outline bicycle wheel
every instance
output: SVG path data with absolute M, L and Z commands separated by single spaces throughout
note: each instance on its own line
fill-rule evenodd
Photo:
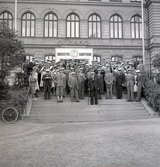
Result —
M 2 120 L 6 123 L 15 123 L 13 122 L 17 121 L 18 117 L 18 112 L 15 108 L 10 107 L 6 108 L 4 111 L 3 109 L 2 116 Z

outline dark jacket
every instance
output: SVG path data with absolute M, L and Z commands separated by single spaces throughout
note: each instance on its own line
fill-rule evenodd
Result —
M 95 79 L 90 78 L 88 81 L 88 87 L 91 91 L 94 90 L 99 90 L 98 81 L 95 77 Z

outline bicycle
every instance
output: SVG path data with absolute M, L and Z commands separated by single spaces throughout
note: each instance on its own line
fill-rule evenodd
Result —
M 18 118 L 19 114 L 17 110 L 13 107 L 9 107 L 5 108 L 2 112 L 2 116 L 1 114 L 2 119 L 5 123 L 9 123 L 10 124 L 16 122 Z

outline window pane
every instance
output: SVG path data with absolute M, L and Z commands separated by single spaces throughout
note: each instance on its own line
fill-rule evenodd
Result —
M 30 13 L 27 13 L 27 19 L 30 19 Z
M 139 38 L 139 33 L 138 28 L 138 24 L 136 22 L 136 38 Z
M 55 20 L 54 25 L 54 37 L 57 37 L 57 22 Z
M 76 37 L 79 37 L 79 22 L 76 22 Z
M 142 24 L 140 24 L 140 38 L 142 38 Z
M 96 21 L 96 15 L 93 15 L 93 21 Z
M 93 37 L 97 37 L 96 30 L 96 24 L 97 23 L 93 22 Z
M 45 20 L 48 20 L 48 14 L 45 18 Z
M 57 18 L 54 14 L 54 20 L 57 20 Z
M 74 20 L 75 19 L 75 15 L 72 14 L 71 16 L 71 20 Z
M 118 24 L 116 23 L 114 24 L 115 30 L 115 38 L 118 38 Z
M 67 19 L 68 20 L 70 20 L 70 14 Z
M 100 19 L 97 15 L 97 21 L 100 21 Z
M 27 36 L 30 36 L 30 23 L 31 22 L 27 21 Z
M 52 21 L 49 21 L 49 37 L 52 37 Z
M 89 21 L 92 21 L 92 16 L 90 16 L 89 19 Z
M 113 23 L 110 23 L 110 32 L 111 38 L 115 37 L 113 35 Z
M 70 22 L 67 22 L 67 37 L 70 37 Z
M 49 22 L 45 21 L 45 37 L 48 37 L 48 23 Z
M 33 21 L 31 21 L 31 35 L 33 38 L 34 34 L 34 28 L 35 24 L 34 26 L 35 22 Z
M 100 38 L 101 37 L 100 30 L 100 23 L 97 23 L 97 37 Z
M 22 36 L 25 36 L 25 21 L 22 21 Z
M 76 36 L 74 35 L 75 33 L 75 28 L 74 30 L 75 23 L 73 22 L 71 22 L 71 37 L 72 37 Z
M 119 23 L 119 38 L 122 38 L 122 23 Z
M 89 37 L 92 37 L 92 22 L 89 22 Z

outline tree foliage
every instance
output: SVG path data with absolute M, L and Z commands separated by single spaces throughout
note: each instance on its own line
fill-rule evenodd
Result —
M 153 65 L 153 67 L 158 68 L 160 68 L 160 54 L 156 54 L 154 58 L 152 63 Z
M 0 102 L 5 99 L 6 99 L 9 88 L 7 84 L 6 76 L 8 76 L 9 75 L 11 70 L 12 70 L 16 67 L 20 67 L 25 58 L 24 53 L 24 48 L 21 41 L 19 40 L 18 36 L 14 30 L 9 28 L 6 23 L 0 23 Z
M 19 40 L 18 36 L 14 30 L 9 28 L 6 23 L 0 23 L 0 54 L 1 70 L 5 72 L 6 75 L 8 75 L 10 71 L 11 70 L 15 67 L 19 67 L 22 63 L 24 60 L 24 48 L 21 41 Z

